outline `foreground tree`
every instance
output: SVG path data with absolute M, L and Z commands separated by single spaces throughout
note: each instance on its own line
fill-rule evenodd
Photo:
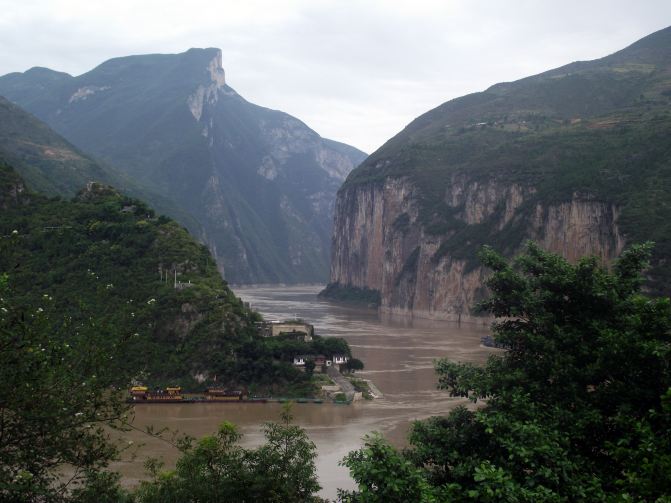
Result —
M 118 355 L 116 339 L 107 327 L 101 326 L 84 316 L 78 321 L 53 311 L 51 298 L 45 296 L 41 306 L 21 307 L 14 298 L 9 276 L 0 275 L 0 501 L 87 501 L 88 495 L 95 491 L 97 501 L 122 501 L 123 495 L 118 489 L 116 476 L 103 471 L 118 452 L 116 447 L 108 438 L 108 426 L 120 426 L 125 422 L 127 409 L 119 393 L 112 389 L 120 381 L 119 373 L 113 371 L 109 361 Z
M 351 358 L 347 361 L 346 368 L 348 372 L 353 373 L 358 370 L 363 370 L 364 368 L 364 363 L 360 360 L 355 358 Z
M 575 265 L 530 243 L 525 254 L 510 263 L 487 247 L 481 254 L 482 261 L 495 272 L 487 282 L 492 295 L 482 307 L 500 320 L 493 325 L 495 340 L 508 349 L 501 356 L 492 356 L 484 367 L 441 360 L 436 366 L 441 386 L 453 396 L 468 397 L 475 402 L 486 398 L 485 405 L 474 412 L 461 406 L 449 415 L 415 423 L 410 436 L 411 448 L 401 454 L 387 447 L 381 439 L 373 436 L 363 450 L 350 454 L 344 461 L 361 487 L 358 493 L 342 496 L 350 501 L 403 501 L 403 497 L 389 497 L 389 486 L 410 483 L 423 488 L 418 501 L 671 501 L 671 306 L 668 299 L 651 299 L 641 293 L 642 271 L 647 267 L 651 244 L 641 245 L 628 249 L 609 271 L 594 258 L 585 258 Z M 392 474 L 388 466 L 406 466 Z
M 256 449 L 244 449 L 238 443 L 241 437 L 233 424 L 226 422 L 222 424 L 216 435 L 205 437 L 196 442 L 188 438 L 181 441 L 180 447 L 183 452 L 174 471 L 160 471 L 160 466 L 154 464 L 150 466 L 153 477 L 151 481 L 143 482 L 136 493 L 139 503 L 156 503 L 285 502 L 313 502 L 322 501 L 314 495 L 320 488 L 317 480 L 314 460 L 316 456 L 315 446 L 308 438 L 304 430 L 293 424 L 290 409 L 286 406 L 281 415 L 281 423 L 267 423 L 264 430 L 266 443 Z

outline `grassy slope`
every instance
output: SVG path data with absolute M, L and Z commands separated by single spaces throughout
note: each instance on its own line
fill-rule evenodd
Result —
M 34 190 L 51 195 L 72 196 L 90 180 L 98 180 L 102 182 L 111 182 L 115 174 L 106 170 L 55 133 L 48 126 L 0 96 L 0 151 L 7 162 L 15 165 L 30 187 Z
M 671 177 L 671 27 L 651 35 L 614 55 L 591 62 L 580 62 L 516 82 L 496 85 L 486 91 L 450 101 L 416 119 L 350 174 L 342 190 L 357 184 L 380 183 L 387 177 L 406 177 L 421 188 L 420 212 L 427 232 L 446 236 L 439 255 L 449 250 L 455 256 L 472 257 L 479 246 L 488 242 L 509 253 L 516 248 L 524 237 L 526 222 L 523 218 L 499 231 L 485 225 L 467 226 L 453 216 L 456 210 L 445 205 L 444 195 L 453 174 L 465 174 L 470 180 L 497 179 L 507 183 L 514 182 L 537 187 L 536 198 L 527 202 L 527 215 L 538 200 L 547 203 L 566 201 L 575 193 L 589 194 L 599 200 L 616 202 L 621 208 L 620 225 L 629 242 L 651 239 L 657 241 L 652 286 L 656 291 L 668 293 L 671 266 L 663 259 L 671 254 L 671 207 L 668 202 Z

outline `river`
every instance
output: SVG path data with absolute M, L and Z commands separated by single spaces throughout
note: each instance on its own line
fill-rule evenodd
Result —
M 383 394 L 383 398 L 346 405 L 322 404 L 295 404 L 293 408 L 296 423 L 305 428 L 318 451 L 316 463 L 323 497 L 334 499 L 338 488 L 353 488 L 354 484 L 347 471 L 339 462 L 347 453 L 360 447 L 364 434 L 378 430 L 394 445 L 403 446 L 411 421 L 445 413 L 457 405 L 468 402 L 462 399 L 450 398 L 446 392 L 437 390 L 433 362 L 436 358 L 447 357 L 455 361 L 483 363 L 494 350 L 480 346 L 480 338 L 489 333 L 489 326 L 402 318 L 382 317 L 374 310 L 361 309 L 325 301 L 317 297 L 321 286 L 273 286 L 235 289 L 236 293 L 267 319 L 302 318 L 314 324 L 317 335 L 344 337 L 349 343 L 354 356 L 364 362 L 366 369 L 356 374 L 372 381 Z M 263 437 L 261 429 L 264 422 L 278 420 L 281 405 L 276 403 L 262 404 L 184 404 L 136 405 L 134 425 L 141 430 L 150 424 L 157 428 L 167 427 L 197 437 L 213 433 L 224 419 L 237 424 L 243 434 L 243 445 L 250 446 L 262 443 Z M 121 472 L 127 485 L 134 485 L 144 477 L 143 461 L 149 457 L 163 458 L 167 466 L 174 464 L 178 451 L 168 443 L 132 431 L 124 434 L 124 441 L 134 443 L 136 456 L 114 464 L 113 468 Z

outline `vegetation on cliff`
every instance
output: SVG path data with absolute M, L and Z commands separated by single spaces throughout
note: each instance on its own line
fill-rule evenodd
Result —
M 5 209 L 0 224 L 0 235 L 10 236 L 12 242 L 0 258 L 0 269 L 7 272 L 18 303 L 26 309 L 34 309 L 45 295 L 52 297 L 58 310 L 65 316 L 80 320 L 82 311 L 94 314 L 96 322 L 114 326 L 120 339 L 127 339 L 127 353 L 118 366 L 133 371 L 137 379 L 147 378 L 158 383 L 165 379 L 187 379 L 202 372 L 226 373 L 226 361 L 254 332 L 252 325 L 259 316 L 247 310 L 221 279 L 207 249 L 193 240 L 184 229 L 166 217 L 158 217 L 142 202 L 124 196 L 107 186 L 92 183 L 72 200 L 49 199 L 23 190 L 19 203 Z M 1 166 L 0 176 L 10 179 L 16 178 L 10 167 Z
M 368 288 L 362 288 L 351 286 L 345 286 L 338 283 L 330 283 L 319 293 L 319 297 L 341 302 L 346 302 L 376 307 L 380 305 L 380 291 Z
M 651 35 L 619 52 L 599 60 L 576 63 L 515 82 L 498 84 L 484 91 L 450 101 L 419 117 L 372 155 L 347 178 L 341 193 L 370 184 L 381 184 L 389 178 L 404 178 L 416 186 L 416 201 L 419 212 L 418 222 L 425 233 L 440 238 L 442 244 L 434 256 L 436 260 L 447 254 L 475 265 L 475 255 L 480 246 L 487 243 L 509 256 L 517 251 L 529 234 L 531 219 L 538 205 L 545 207 L 579 198 L 613 204 L 619 211 L 617 223 L 627 242 L 639 242 L 651 239 L 656 242 L 648 286 L 656 293 L 670 294 L 671 264 L 663 259 L 671 254 L 671 215 L 667 200 L 671 182 L 671 112 L 671 27 Z M 483 187 L 491 180 L 502 186 L 518 185 L 528 190 L 523 204 L 515 210 L 515 217 L 503 226 L 499 217 L 506 209 L 502 203 L 491 217 L 476 224 L 466 224 L 463 215 L 463 204 L 452 205 L 446 195 L 457 179 Z M 398 230 L 409 227 L 406 222 Z
M 474 411 L 461 406 L 446 417 L 437 417 L 415 423 L 409 437 L 411 448 L 399 453 L 378 436 L 369 437 L 364 448 L 348 455 L 344 462 L 360 487 L 355 493 L 342 493 L 343 501 L 360 502 L 417 501 L 667 501 L 671 490 L 671 303 L 668 298 L 652 298 L 641 294 L 642 271 L 647 267 L 651 249 L 649 245 L 630 247 L 609 272 L 594 258 L 584 258 L 575 266 L 530 244 L 512 264 L 488 248 L 481 255 L 484 264 L 495 272 L 487 282 L 492 294 L 482 307 L 501 320 L 494 325 L 495 340 L 510 348 L 504 354 L 492 356 L 484 367 L 441 360 L 436 363 L 440 386 L 453 396 L 468 397 L 473 401 L 486 400 L 486 404 Z

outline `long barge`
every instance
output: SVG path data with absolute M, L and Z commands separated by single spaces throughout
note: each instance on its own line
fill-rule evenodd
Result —
M 261 397 L 251 397 L 243 391 L 235 390 L 229 390 L 218 388 L 210 388 L 203 394 L 195 394 L 183 395 L 180 387 L 169 387 L 165 389 L 160 389 L 150 390 L 145 386 L 133 386 L 129 391 L 127 402 L 134 404 L 181 404 L 204 403 L 266 403 L 269 399 Z
M 228 390 L 220 388 L 209 388 L 205 393 L 194 393 L 182 394 L 181 387 L 169 387 L 165 389 L 156 389 L 151 392 L 147 386 L 133 386 L 129 391 L 129 395 L 126 401 L 132 404 L 212 404 L 269 403 L 285 403 L 291 401 L 301 404 L 308 403 L 321 404 L 325 401 L 320 398 L 297 398 L 275 397 L 261 397 L 249 396 L 245 391 L 233 390 Z

